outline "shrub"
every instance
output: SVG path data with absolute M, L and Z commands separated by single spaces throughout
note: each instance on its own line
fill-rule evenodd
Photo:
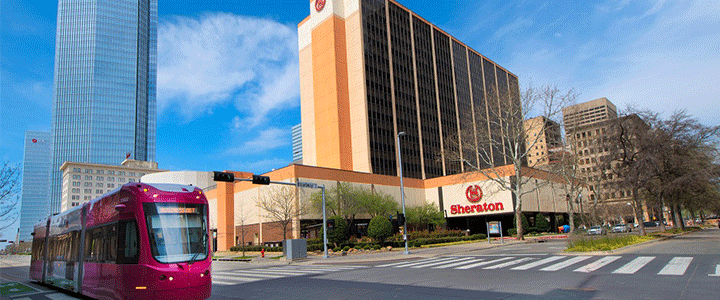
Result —
M 348 251 L 351 247 L 349 246 L 345 246 L 345 248 L 344 246 L 342 250 L 344 251 Z
M 376 244 L 376 245 L 373 246 L 374 251 L 375 250 L 379 250 L 381 247 L 381 246 Z
M 393 227 L 390 221 L 384 216 L 378 215 L 373 218 L 369 223 L 368 228 L 368 236 L 381 243 L 383 243 L 386 239 L 392 235 Z
M 336 247 L 331 250 L 334 252 L 340 252 L 342 249 L 343 248 L 337 247 Z
M 509 229 L 508 230 L 508 235 L 513 236 L 517 235 L 517 229 L 515 228 L 511 228 Z
M 524 213 L 521 213 L 521 220 L 522 226 L 525 231 L 530 227 L 529 224 L 528 220 Z M 516 219 L 514 215 L 513 219 L 512 228 L 516 227 Z
M 535 228 L 537 228 L 537 231 L 541 232 L 545 232 L 549 231 L 550 227 L 550 225 L 546 218 L 542 213 L 538 213 L 535 219 Z
M 333 219 L 335 224 L 333 229 L 328 231 L 328 241 L 336 246 L 340 245 L 348 239 L 349 233 L 349 228 L 345 220 L 340 216 L 333 216 L 329 219 Z

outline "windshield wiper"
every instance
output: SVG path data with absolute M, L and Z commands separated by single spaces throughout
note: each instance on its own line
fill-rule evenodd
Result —
M 188 263 L 188 265 L 192 265 L 195 261 L 195 259 L 202 253 L 198 252 L 196 253 L 195 253 L 193 257 L 192 257 Z

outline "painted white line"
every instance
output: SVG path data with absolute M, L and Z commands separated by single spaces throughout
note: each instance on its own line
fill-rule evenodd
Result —
M 267 274 L 273 274 L 294 275 L 305 275 L 316 274 L 325 273 L 324 271 L 316 270 L 266 270 Z
M 53 300 L 73 300 L 77 299 L 77 298 L 67 295 L 63 293 L 51 293 L 53 294 L 49 294 L 43 295 L 46 297 Z
M 715 274 L 708 274 L 708 276 L 716 277 L 720 277 L 720 264 L 718 264 L 717 266 L 716 264 Z
M 490 261 L 480 262 L 473 264 L 467 265 L 460 267 L 454 268 L 457 269 L 468 269 L 491 264 L 503 261 L 508 260 L 515 258 L 516 257 L 504 257 L 506 258 L 502 258 Z
M 594 262 L 574 270 L 576 272 L 581 272 L 588 273 L 596 270 L 621 258 L 621 256 L 608 256 Z
M 419 262 L 411 263 L 400 265 L 392 266 L 395 268 L 409 267 L 422 264 L 428 263 L 427 261 L 425 262 Z M 450 257 L 444 257 L 446 258 L 435 259 L 434 261 L 430 261 L 433 262 L 438 262 L 451 260 L 454 258 Z
M 457 258 L 445 261 L 439 262 L 435 262 L 412 266 L 412 268 L 421 268 L 428 267 L 445 264 L 446 263 L 450 263 L 467 260 L 473 258 L 471 257 L 464 257 L 462 258 Z
M 235 271 L 231 273 L 220 273 L 220 275 L 241 276 L 261 277 L 266 278 L 281 278 L 286 276 L 281 275 L 265 274 L 261 274 L 256 272 L 248 271 Z
M 509 266 L 515 265 L 526 261 L 532 260 L 534 258 L 523 258 L 516 260 L 507 262 L 500 264 L 484 268 L 485 269 L 496 269 L 503 268 Z
M 462 261 L 450 264 L 438 266 L 433 267 L 433 269 L 441 269 L 459 266 L 462 265 L 483 261 L 485 259 L 470 259 L 472 260 Z
M 219 285 L 233 285 L 247 283 L 261 280 L 263 279 L 252 279 L 254 280 L 240 281 L 228 281 L 214 280 L 213 279 L 212 284 Z
M 217 281 L 226 282 L 233 282 L 242 281 L 249 282 L 253 281 L 262 280 L 262 278 L 255 278 L 243 277 L 233 276 L 235 277 L 229 276 L 214 276 L 212 279 L 213 282 Z
M 643 267 L 655 258 L 654 256 L 641 256 L 637 258 L 618 269 L 612 272 L 612 273 L 617 274 L 633 274 Z
M 689 265 L 693 259 L 692 257 L 674 257 L 657 275 L 683 275 L 689 266 Z
M 512 268 L 512 270 L 526 270 L 545 264 L 559 260 L 568 257 L 566 256 L 551 256 L 553 257 L 548 257 L 531 263 Z
M 571 265 L 585 260 L 591 258 L 591 256 L 577 256 L 562 262 L 540 269 L 540 271 L 556 271 L 562 269 Z
M 416 261 L 405 261 L 392 263 L 375 266 L 376 267 L 389 267 L 393 266 L 406 264 L 416 262 L 425 262 L 430 261 L 436 259 L 434 258 L 427 258 L 429 259 L 424 259 Z

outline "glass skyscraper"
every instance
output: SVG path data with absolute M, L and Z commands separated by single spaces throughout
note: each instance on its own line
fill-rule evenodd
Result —
M 49 192 L 49 186 L 48 184 L 50 168 L 51 146 L 50 133 L 46 132 L 26 131 L 25 135 L 23 168 L 22 173 L 21 203 L 20 210 L 20 221 L 19 240 L 28 241 L 32 239 L 30 234 L 33 230 L 33 226 L 38 222 L 47 216 L 47 208 Z
M 62 173 L 59 169 L 65 161 L 105 164 L 120 164 L 129 153 L 129 158 L 146 161 L 155 161 L 156 107 L 157 2 L 158 0 L 59 0 L 57 19 L 54 94 L 52 130 L 53 147 L 52 154 L 50 213 L 55 213 L 60 211 Z

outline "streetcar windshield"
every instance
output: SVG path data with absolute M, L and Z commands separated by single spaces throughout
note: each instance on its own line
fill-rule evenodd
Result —
M 199 261 L 208 257 L 208 244 L 206 212 L 206 205 L 198 204 L 170 203 L 144 203 L 143 206 L 145 211 L 150 240 L 150 244 L 153 256 L 159 263 L 174 263 Z

